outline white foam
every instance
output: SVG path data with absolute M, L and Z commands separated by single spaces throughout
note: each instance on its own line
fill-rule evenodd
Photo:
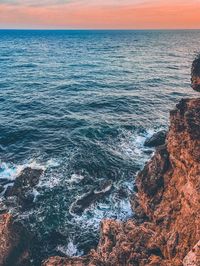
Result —
M 35 189 L 34 188 L 32 192 L 34 197 L 33 203 L 34 202 L 36 201 L 38 195 L 40 195 L 40 193 Z
M 94 194 L 100 194 L 105 193 L 111 190 L 112 186 L 112 184 L 107 185 L 104 189 L 96 190 L 98 189 L 94 190 Z
M 2 162 L 0 159 L 0 177 L 1 179 L 5 179 L 13 181 L 15 180 L 17 176 L 19 176 L 22 171 L 26 168 L 38 169 L 42 169 L 44 171 L 48 168 L 55 167 L 59 165 L 58 162 L 52 159 L 47 161 L 46 163 L 40 163 L 33 159 L 27 161 L 22 164 L 17 165 L 12 163 L 8 163 Z
M 79 174 L 72 174 L 71 177 L 67 182 L 70 183 L 78 183 L 85 178 L 83 177 L 85 176 L 83 176 Z
M 121 199 L 117 201 L 113 198 L 112 200 L 110 197 L 110 201 L 109 204 L 103 203 L 92 204 L 89 208 L 85 209 L 82 215 L 78 217 L 78 215 L 73 217 L 75 223 L 80 225 L 80 227 L 85 229 L 88 230 L 94 230 L 98 231 L 100 222 L 104 219 L 111 218 L 122 221 L 126 220 L 131 217 L 133 215 L 130 202 L 129 203 L 129 199 Z
M 42 187 L 51 188 L 49 189 L 56 187 L 54 186 L 58 186 L 59 185 L 61 181 L 60 177 L 54 174 L 49 176 L 48 175 L 48 180 L 46 176 L 45 178 L 40 180 L 38 186 L 38 187 Z
M 1 179 L 5 179 L 9 180 L 14 181 L 15 179 L 20 173 L 24 168 L 24 167 L 25 166 L 21 165 L 16 166 L 12 164 L 7 163 L 9 164 L 3 162 L 3 164 L 0 160 L 0 177 Z
M 66 246 L 60 245 L 57 246 L 57 251 L 59 251 L 66 255 L 67 256 L 73 257 L 76 256 L 82 256 L 83 254 L 83 252 L 80 252 L 77 247 L 71 239 Z
M 153 135 L 153 134 L 157 131 L 153 129 L 149 129 L 144 132 L 139 133 L 125 132 L 124 133 L 118 144 L 116 145 L 115 150 L 116 151 L 123 157 L 125 157 L 125 159 L 134 160 L 138 165 L 143 166 L 145 162 L 149 159 L 151 153 L 153 153 L 154 148 L 144 147 L 145 140 Z
M 45 165 L 46 165 L 46 168 L 52 168 L 57 167 L 61 164 L 60 163 L 58 160 L 54 159 L 51 159 L 47 161 Z

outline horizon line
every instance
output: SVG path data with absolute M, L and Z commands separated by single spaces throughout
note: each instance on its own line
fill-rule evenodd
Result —
M 175 31 L 180 30 L 178 31 L 193 30 L 200 30 L 200 28 L 146 28 L 142 29 L 132 28 L 131 29 L 127 28 L 0 28 L 0 30 L 36 30 L 36 31 L 43 30 L 45 31 L 50 30 L 54 31 L 56 30 L 65 31 L 66 30 L 71 31 L 69 30 L 73 31 L 77 30 L 82 31 L 92 30 L 101 31 L 106 31 L 104 30 L 111 31 L 143 31 L 148 30 L 157 31 L 162 30 L 171 31 Z

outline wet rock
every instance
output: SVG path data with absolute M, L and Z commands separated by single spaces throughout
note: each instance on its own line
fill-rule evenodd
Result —
M 151 137 L 147 139 L 146 140 L 144 144 L 144 146 L 151 147 L 156 147 L 162 145 L 164 145 L 166 140 L 167 132 L 168 131 L 163 130 L 161 131 L 160 131 L 156 133 Z
M 8 186 L 6 189 L 6 190 L 4 194 L 4 195 L 6 198 L 12 195 L 12 190 L 13 190 L 12 186 Z
M 112 181 L 108 180 L 109 181 L 105 181 L 101 182 L 98 188 L 99 189 L 95 189 L 94 191 L 94 194 L 105 194 L 105 193 L 110 191 L 112 187 Z
M 102 182 L 97 189 L 94 189 L 89 192 L 85 194 L 73 203 L 70 208 L 70 212 L 73 214 L 81 215 L 85 209 L 86 209 L 93 203 L 102 198 L 102 196 L 103 196 L 110 192 L 112 188 L 112 181 L 104 181 L 106 182 Z
M 0 202 L 0 215 L 5 213 L 8 212 L 7 207 L 3 201 L 2 199 Z
M 6 179 L 2 178 L 4 179 L 0 179 L 0 185 L 5 186 L 5 185 L 14 183 L 14 181 L 12 180 Z
M 16 179 L 13 186 L 9 186 L 6 191 L 5 193 L 5 197 L 11 197 L 15 196 L 16 197 L 19 204 L 20 205 L 21 205 L 23 209 L 26 209 L 30 207 L 33 203 L 34 197 L 32 193 L 31 194 L 31 189 L 32 189 L 38 184 L 40 176 L 42 175 L 43 171 L 42 169 L 37 169 L 27 168 L 22 171 L 22 172 Z
M 160 190 L 162 190 L 164 186 L 164 175 L 168 168 L 170 167 L 169 156 L 166 146 L 160 146 L 157 150 L 153 158 L 146 164 L 144 168 L 139 174 L 137 180 L 137 187 L 140 187 L 140 190 L 142 190 L 147 194 L 152 196 Z
M 191 85 L 194 90 L 200 92 L 200 55 L 198 55 L 193 62 L 191 70 Z
M 119 199 L 123 199 L 128 197 L 128 193 L 127 188 L 123 187 L 122 187 L 118 189 L 117 194 L 117 195 Z
M 4 188 L 1 184 L 0 186 L 0 192 L 1 194 L 4 190 Z

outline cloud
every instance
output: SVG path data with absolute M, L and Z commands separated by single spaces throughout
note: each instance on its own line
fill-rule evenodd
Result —
M 2 0 L 0 1 L 0 5 L 3 4 L 17 6 L 42 6 L 63 5 L 73 2 L 75 1 L 71 0 L 41 0 L 43 1 L 35 0 Z
M 0 5 L 3 4 L 5 4 L 11 6 L 30 6 L 34 7 L 39 6 L 37 7 L 44 6 L 55 6 L 66 5 L 70 3 L 74 3 L 77 4 L 77 3 L 86 5 L 95 6 L 115 6 L 128 5 L 132 5 L 144 2 L 154 2 L 158 0 L 155 0 L 109 0 L 0 0 Z
M 164 0 L 64 0 L 0 0 L 0 28 L 85 28 L 122 28 L 131 29 L 135 28 L 139 29 L 156 28 L 199 28 L 200 22 L 199 9 L 200 11 L 200 0 L 168 0 L 167 2 Z

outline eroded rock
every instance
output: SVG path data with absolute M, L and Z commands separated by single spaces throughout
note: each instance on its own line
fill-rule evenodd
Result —
M 13 218 L 9 213 L 0 215 L 0 265 L 5 266 L 26 266 L 31 265 L 31 263 L 29 259 L 29 244 L 30 238 L 26 231 L 24 229 L 19 223 L 15 223 Z
M 164 145 L 166 140 L 167 135 L 167 131 L 163 130 L 158 132 L 154 134 L 152 135 L 154 136 L 152 136 L 145 141 L 144 146 L 151 147 L 156 147 L 162 145 Z
M 21 174 L 17 177 L 13 185 L 14 186 L 8 186 L 7 191 L 6 189 L 5 196 L 6 198 L 11 197 L 16 197 L 18 204 L 24 209 L 32 207 L 34 196 L 31 190 L 38 184 L 40 176 L 42 175 L 43 171 L 42 169 L 33 169 L 28 167 L 23 170 Z
M 200 264 L 200 241 L 198 241 L 198 242 L 187 255 L 184 259 L 183 262 L 183 266 L 199 266 Z
M 78 199 L 71 205 L 70 210 L 71 214 L 74 214 L 81 215 L 83 211 L 87 208 L 92 204 L 98 200 L 102 198 L 102 196 L 106 195 L 106 194 L 110 193 L 110 192 L 112 188 L 112 181 L 108 181 L 110 180 L 103 182 L 100 184 L 98 189 L 94 189 L 85 194 Z

